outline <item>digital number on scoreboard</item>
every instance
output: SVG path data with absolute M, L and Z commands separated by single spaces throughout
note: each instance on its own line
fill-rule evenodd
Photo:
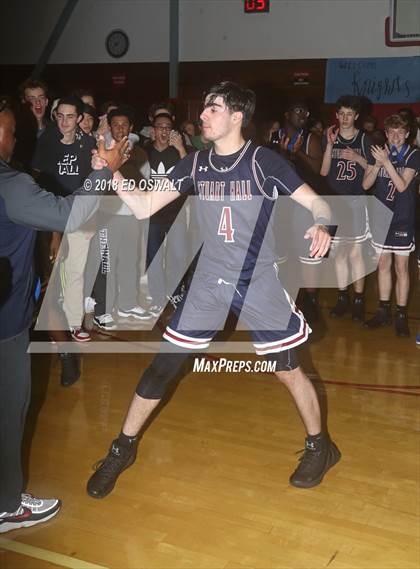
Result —
M 244 0 L 244 9 L 245 13 L 265 13 L 269 12 L 269 0 Z

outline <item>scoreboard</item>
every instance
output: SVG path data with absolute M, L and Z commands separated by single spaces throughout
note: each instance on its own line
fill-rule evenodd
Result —
M 269 0 L 244 0 L 244 9 L 245 13 L 265 13 L 269 12 Z

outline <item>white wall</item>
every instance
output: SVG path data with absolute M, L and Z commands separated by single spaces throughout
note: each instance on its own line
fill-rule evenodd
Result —
M 234 60 L 331 58 L 350 57 L 384 57 L 420 55 L 420 47 L 389 48 L 384 45 L 384 22 L 389 13 L 389 0 L 271 0 L 270 14 L 244 14 L 242 0 L 180 0 L 180 61 L 223 61 Z M 169 57 L 169 0 L 80 0 L 49 62 L 51 63 L 166 62 Z M 28 64 L 35 63 L 66 0 L 15 0 L 8 3 L 7 17 L 2 13 L 0 24 L 0 64 Z M 130 49 L 124 58 L 115 61 L 105 51 L 105 37 L 114 28 L 124 28 L 130 39 Z

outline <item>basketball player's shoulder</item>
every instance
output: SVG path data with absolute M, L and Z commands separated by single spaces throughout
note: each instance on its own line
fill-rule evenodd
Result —
M 262 164 L 268 164 L 273 163 L 271 164 L 282 163 L 287 162 L 285 158 L 278 152 L 270 148 L 263 146 L 258 146 L 254 144 L 251 144 L 250 147 L 251 152 L 255 159 L 257 163 Z
M 409 169 L 411 169 L 415 171 L 415 177 L 420 171 L 420 149 L 414 146 L 410 146 L 410 147 L 407 153 L 405 161 L 405 167 Z

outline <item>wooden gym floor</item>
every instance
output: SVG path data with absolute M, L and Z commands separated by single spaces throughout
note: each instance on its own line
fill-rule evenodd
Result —
M 96 568 L 205 569 L 418 569 L 420 561 L 418 540 L 419 480 L 419 455 L 418 451 L 420 354 L 413 339 L 420 320 L 410 319 L 411 339 L 396 338 L 392 327 L 370 332 L 346 317 L 338 321 L 329 318 L 327 307 L 333 303 L 333 295 L 324 290 L 321 297 L 325 325 L 301 354 L 302 365 L 315 382 L 328 413 L 329 429 L 343 454 L 341 462 L 329 472 L 321 485 L 308 491 L 288 486 L 288 475 L 294 470 L 305 435 L 291 399 L 271 374 L 187 373 L 175 394 L 148 429 L 140 445 L 137 462 L 122 475 L 113 493 L 98 502 L 86 495 L 85 486 L 94 462 L 104 456 L 113 437 L 117 434 L 137 380 L 151 356 L 142 354 L 90 354 L 83 358 L 83 378 L 68 390 L 59 386 L 59 365 L 55 356 L 39 355 L 33 356 L 33 395 L 24 454 L 29 465 L 29 491 L 42 496 L 59 496 L 64 506 L 54 521 L 5 534 L 0 539 L 0 566 L 9 569 Z M 420 313 L 419 291 L 412 295 L 410 314 L 415 317 Z M 374 309 L 373 294 L 368 309 Z

